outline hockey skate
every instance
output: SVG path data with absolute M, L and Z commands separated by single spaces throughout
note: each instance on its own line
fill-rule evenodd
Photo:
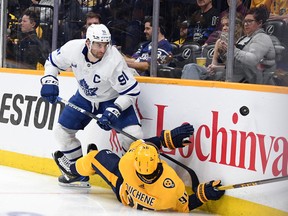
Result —
M 54 160 L 59 168 L 62 174 L 62 175 L 58 177 L 58 179 L 59 185 L 67 187 L 89 188 L 91 187 L 91 186 L 89 182 L 89 177 L 87 176 L 83 176 L 72 174 L 70 168 L 71 164 L 75 163 L 73 162 L 71 162 L 61 151 L 57 151 L 52 155 L 54 159 Z

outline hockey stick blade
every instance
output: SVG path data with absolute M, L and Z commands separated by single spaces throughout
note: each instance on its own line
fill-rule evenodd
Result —
M 216 187 L 215 189 L 220 190 L 225 190 L 241 188 L 246 187 L 254 186 L 264 184 L 272 183 L 281 181 L 288 180 L 288 176 L 283 176 L 281 177 L 273 178 L 261 180 L 248 182 L 231 185 L 223 186 Z

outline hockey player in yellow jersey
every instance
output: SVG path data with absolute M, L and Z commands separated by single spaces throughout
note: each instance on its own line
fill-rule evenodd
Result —
M 121 201 L 124 205 L 130 205 L 130 206 L 138 209 L 163 210 L 173 210 L 183 212 L 188 212 L 188 196 L 185 190 L 185 186 L 183 182 L 176 173 L 164 160 L 160 160 L 157 148 L 154 144 L 148 142 L 144 143 L 140 139 L 132 144 L 129 150 L 119 162 L 119 169 L 123 177 L 126 177 L 120 189 Z M 130 169 L 126 168 L 130 166 L 132 167 Z M 130 165 L 134 163 L 134 167 Z
M 194 129 L 192 125 L 186 123 L 172 130 L 163 130 L 159 136 L 133 142 L 125 155 L 120 158 L 108 149 L 98 151 L 95 144 L 90 145 L 88 154 L 74 162 L 68 160 L 62 152 L 56 151 L 53 155 L 55 161 L 66 178 L 77 175 L 88 176 L 95 174 L 99 174 L 111 187 L 119 201 L 125 205 L 141 210 L 168 210 L 182 212 L 187 212 L 200 206 L 209 200 L 218 200 L 223 196 L 224 192 L 216 189 L 216 187 L 221 185 L 219 180 L 199 184 L 195 190 L 195 194 L 189 195 L 186 191 L 184 183 L 176 173 L 174 169 L 168 165 L 165 161 L 160 158 L 159 149 L 162 147 L 173 149 L 183 147 L 191 143 L 186 139 L 193 135 Z

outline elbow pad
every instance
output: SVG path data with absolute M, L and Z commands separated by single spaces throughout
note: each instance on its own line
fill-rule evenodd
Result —
M 118 106 L 121 110 L 122 111 L 126 110 L 129 107 L 135 102 L 135 99 L 127 95 L 120 95 L 114 102 L 114 104 Z

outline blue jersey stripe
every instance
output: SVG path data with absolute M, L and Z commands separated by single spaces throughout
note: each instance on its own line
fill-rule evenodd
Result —
M 140 93 L 140 91 L 136 93 L 131 93 L 126 95 L 134 96 L 138 96 Z
M 65 71 L 65 69 L 62 69 L 57 66 L 54 62 L 52 58 L 52 53 L 50 53 L 49 57 L 49 61 L 50 61 L 52 65 L 60 70 Z
M 134 89 L 138 84 L 137 80 L 131 87 L 124 91 L 119 93 L 121 95 L 122 95 L 126 94 Z M 139 93 L 140 93 L 140 92 L 139 91 Z M 135 94 L 136 94 L 136 93 L 135 92 Z

